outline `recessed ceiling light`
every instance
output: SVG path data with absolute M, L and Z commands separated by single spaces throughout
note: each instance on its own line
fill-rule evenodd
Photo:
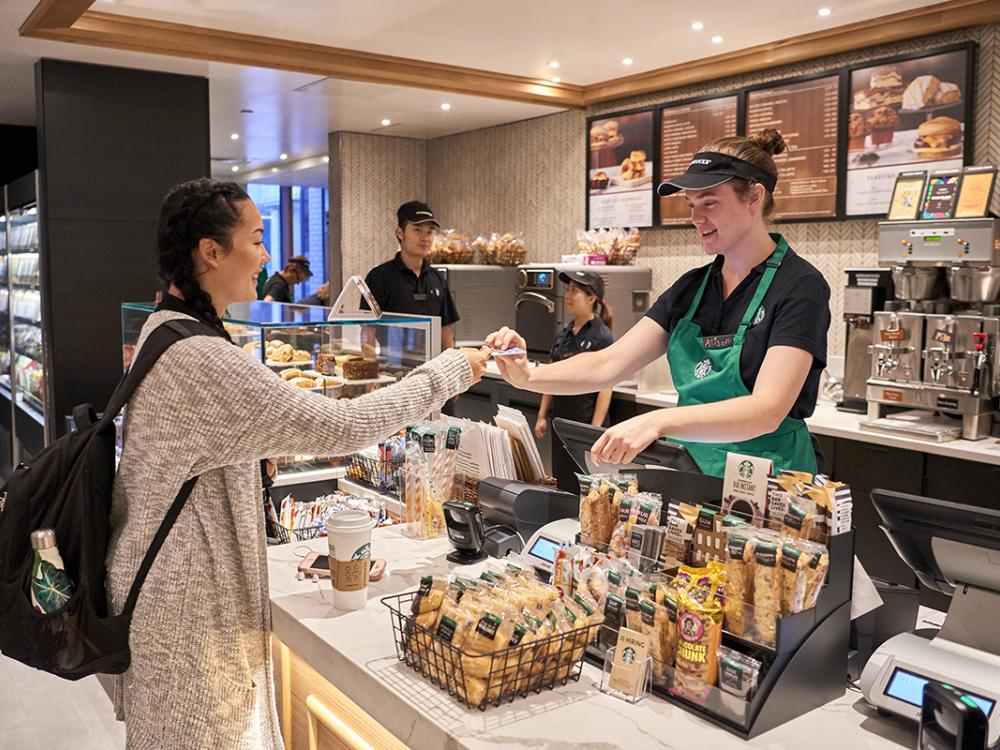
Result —
M 548 63 L 548 66 L 552 69 L 557 69 L 560 67 L 560 63 L 557 61 L 553 60 Z
M 627 57 L 622 59 L 622 64 L 626 66 L 629 66 L 633 64 L 634 60 L 629 57 Z
M 561 82 L 561 77 L 557 76 L 553 76 L 550 80 L 554 83 L 558 83 Z
M 704 26 L 703 22 L 699 21 L 698 21 L 691 23 L 691 28 L 694 30 L 698 31 L 703 30 Z
M 386 118 L 381 120 L 381 126 L 386 127 L 392 124 L 392 122 L 390 119 Z
M 272 173 L 276 173 L 279 171 L 277 167 L 272 167 L 271 170 Z
M 440 109 L 444 111 L 447 111 L 451 109 L 451 107 L 450 103 L 445 102 L 440 105 Z
M 279 157 L 279 159 L 283 161 L 286 160 L 287 160 L 288 156 L 287 153 L 281 153 Z
M 239 167 L 238 165 L 234 165 L 231 167 L 231 171 L 235 173 L 239 171 Z
M 325 163 L 329 163 L 330 159 L 330 158 L 328 155 L 323 157 L 323 162 Z
M 822 17 L 830 16 L 832 12 L 830 8 L 825 7 L 818 9 L 818 15 Z
M 230 136 L 231 140 L 238 140 L 240 137 L 239 133 L 233 132 Z
M 718 35 L 711 37 L 711 41 L 716 44 L 719 44 L 723 42 L 723 37 Z

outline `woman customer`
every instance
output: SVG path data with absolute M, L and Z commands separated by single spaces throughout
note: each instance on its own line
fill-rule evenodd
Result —
M 124 449 L 114 486 L 111 541 L 107 564 L 112 607 L 120 612 L 139 564 L 176 493 L 188 477 L 200 477 L 149 573 L 135 609 L 130 632 L 131 666 L 116 684 L 116 711 L 126 721 L 127 748 L 254 749 L 283 747 L 277 722 L 270 652 L 270 613 L 259 461 L 272 455 L 352 453 L 433 411 L 482 376 L 486 354 L 473 350 L 451 350 L 414 370 L 399 383 L 354 400 L 332 400 L 288 385 L 251 355 L 231 343 L 220 319 L 229 304 L 256 299 L 256 277 L 269 258 L 262 241 L 263 224 L 256 206 L 238 185 L 201 179 L 176 186 L 164 199 L 158 225 L 159 275 L 166 288 L 162 303 L 143 327 L 136 350 L 160 323 L 185 316 L 207 322 L 219 335 L 190 337 L 174 344 L 156 363 L 126 408 Z
M 581 353 L 601 350 L 611 345 L 614 339 L 611 329 L 613 318 L 611 308 L 604 302 L 604 280 L 595 272 L 579 270 L 570 273 L 562 272 L 558 276 L 566 285 L 565 303 L 566 311 L 572 318 L 555 336 L 549 360 L 558 362 Z M 575 395 L 543 395 L 534 430 L 537 439 L 543 439 L 548 431 L 548 416 L 559 417 L 597 426 L 606 426 L 612 394 L 610 387 L 597 392 Z M 575 494 L 580 490 L 575 474 L 580 470 L 557 436 L 553 435 L 551 448 L 552 470 L 559 488 Z
M 661 184 L 658 193 L 665 196 L 684 189 L 704 252 L 715 257 L 709 265 L 685 273 L 653 305 L 646 316 L 609 348 L 530 370 L 524 357 L 497 359 L 502 374 L 513 385 L 538 392 L 565 395 L 608 388 L 666 353 L 679 396 L 679 407 L 652 411 L 609 428 L 591 449 L 596 461 L 614 464 L 628 462 L 660 436 L 685 443 L 704 473 L 723 476 L 727 451 L 770 458 L 776 467 L 815 472 L 824 462 L 803 421 L 815 409 L 820 375 L 826 363 L 826 336 L 830 321 L 829 288 L 819 271 L 795 253 L 780 234 L 768 234 L 766 220 L 773 210 L 773 196 L 778 172 L 772 156 L 786 150 L 780 133 L 770 128 L 753 137 L 722 138 L 707 145 L 693 158 L 686 173 Z M 517 332 L 504 328 L 487 338 L 487 344 L 499 349 L 525 345 Z

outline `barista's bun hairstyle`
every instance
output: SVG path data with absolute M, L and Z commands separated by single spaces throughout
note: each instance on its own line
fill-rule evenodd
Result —
M 773 156 L 786 152 L 787 146 L 782 136 L 776 129 L 769 128 L 749 137 L 729 137 L 716 140 L 702 147 L 701 152 L 716 152 L 743 160 L 777 177 L 778 171 Z M 743 179 L 735 178 L 729 181 L 737 195 L 744 201 L 748 200 L 752 183 Z M 762 216 L 766 219 L 773 213 L 774 207 L 773 194 L 766 190 Z
M 161 206 L 157 230 L 158 274 L 166 288 L 173 284 L 179 289 L 187 303 L 205 320 L 220 329 L 224 328 L 209 295 L 199 285 L 195 271 L 194 252 L 202 238 L 210 238 L 228 251 L 231 246 L 232 233 L 239 224 L 241 203 L 251 199 L 237 183 L 201 178 L 176 185 L 166 196 Z

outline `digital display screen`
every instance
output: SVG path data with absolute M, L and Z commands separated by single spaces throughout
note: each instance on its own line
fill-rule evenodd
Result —
M 537 284 L 541 286 L 546 286 L 550 284 L 550 278 L 548 273 L 544 272 L 539 272 L 536 277 Z
M 923 689 L 929 680 L 919 675 L 897 668 L 893 673 L 883 694 L 918 707 L 923 706 Z M 966 693 L 980 708 L 988 718 L 996 702 L 972 694 Z
M 531 548 L 529 554 L 553 564 L 556 551 L 560 545 L 553 540 L 544 537 L 540 537 Z

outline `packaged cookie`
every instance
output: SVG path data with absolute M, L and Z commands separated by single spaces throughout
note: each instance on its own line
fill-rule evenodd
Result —
M 776 637 L 776 625 L 781 609 L 781 557 L 782 549 L 780 542 L 761 537 L 755 540 L 754 549 L 754 571 L 753 588 L 754 596 L 753 625 L 756 638 L 765 645 L 774 645 Z
M 461 650 L 470 655 L 462 657 L 463 670 L 466 676 L 486 677 L 490 674 L 494 659 L 491 655 L 501 650 L 510 641 L 514 626 L 512 616 L 502 609 L 492 608 L 493 611 L 486 610 L 480 617 L 465 639 Z
M 688 700 L 701 704 L 706 701 L 717 678 L 718 670 L 718 649 L 721 643 L 723 615 L 722 607 L 714 597 L 702 602 L 684 590 L 679 590 L 678 595 L 677 638 L 674 679 L 671 692 Z
M 752 698 L 757 686 L 761 669 L 760 661 L 733 649 L 721 645 L 718 651 L 719 675 L 719 687 L 722 694 L 721 698 L 722 706 L 731 714 L 740 719 L 744 718 L 748 703 Z
M 437 613 L 443 603 L 448 584 L 446 579 L 436 576 L 423 576 L 417 594 L 412 603 L 411 613 L 415 616 L 417 624 L 429 628 L 433 626 L 437 617 Z

